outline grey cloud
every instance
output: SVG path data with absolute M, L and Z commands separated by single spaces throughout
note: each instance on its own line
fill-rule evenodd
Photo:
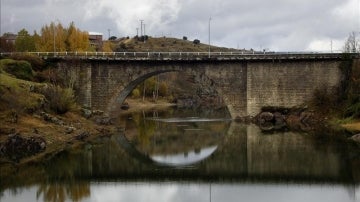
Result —
M 136 32 L 136 28 L 140 26 L 139 19 L 145 19 L 147 34 L 158 36 L 162 34 L 179 37 L 187 36 L 191 39 L 197 38 L 204 42 L 208 41 L 208 20 L 211 15 L 211 38 L 212 44 L 230 47 L 251 48 L 268 48 L 274 50 L 323 50 L 330 47 L 318 46 L 313 44 L 325 44 L 331 40 L 340 42 L 346 39 L 349 32 L 354 31 L 359 23 L 358 15 L 357 0 L 346 0 L 342 1 L 336 0 L 271 0 L 267 1 L 259 0 L 226 0 L 135 0 L 129 1 L 121 0 L 117 1 L 107 0 L 26 0 L 1 0 L 1 32 L 11 31 L 16 32 L 23 28 L 30 30 L 38 30 L 45 24 L 58 20 L 65 24 L 74 21 L 79 28 L 91 31 L 107 33 L 107 29 L 111 29 L 113 34 L 119 36 L 133 36 Z

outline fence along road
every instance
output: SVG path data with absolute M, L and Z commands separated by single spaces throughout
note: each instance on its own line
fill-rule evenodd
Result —
M 209 52 L 185 52 L 8 52 L 0 53 L 0 56 L 7 57 L 5 56 L 24 55 L 34 55 L 46 59 L 71 59 L 75 58 L 89 60 L 289 60 L 334 59 L 340 59 L 344 57 L 344 53 L 329 53 L 307 52 L 248 52 Z M 360 53 L 347 53 L 348 57 L 353 58 L 360 58 Z

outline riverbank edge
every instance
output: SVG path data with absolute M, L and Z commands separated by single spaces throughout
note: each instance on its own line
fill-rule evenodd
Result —
M 15 130 L 19 134 L 25 137 L 31 137 L 35 136 L 44 138 L 47 144 L 46 150 L 42 152 L 26 157 L 17 161 L 6 160 L 5 158 L 0 158 L 0 164 L 4 164 L 8 163 L 12 165 L 19 165 L 39 162 L 48 159 L 65 150 L 70 148 L 74 148 L 93 141 L 98 138 L 106 136 L 111 136 L 119 132 L 122 128 L 117 127 L 112 123 L 98 123 L 99 116 L 85 118 L 80 112 L 70 112 L 55 117 L 66 123 L 65 126 L 49 122 L 44 120 L 36 114 L 32 115 L 26 114 L 20 116 L 17 123 L 7 123 L 7 128 L 10 130 Z M 160 100 L 156 102 L 148 100 L 134 99 L 127 99 L 126 101 L 130 108 L 119 113 L 123 115 L 134 113 L 132 112 L 142 110 L 146 111 L 154 109 L 155 110 L 164 109 L 175 106 L 176 104 L 167 102 L 166 100 Z M 353 132 L 360 131 L 360 122 L 358 119 L 356 122 L 345 124 L 339 124 L 334 127 L 342 127 L 345 129 Z M 321 122 L 325 125 L 330 125 L 335 126 L 326 117 L 322 117 L 317 116 L 317 122 Z M 89 134 L 87 137 L 79 138 L 80 133 L 81 135 L 85 131 Z M 71 133 L 67 132 L 69 126 L 75 129 Z M 0 143 L 3 143 L 5 139 L 4 137 L 0 137 Z M 353 138 L 352 140 L 360 144 L 359 140 Z M 35 130 L 37 134 L 33 134 Z
M 45 139 L 46 145 L 46 149 L 41 152 L 27 156 L 17 160 L 11 160 L 6 154 L 0 155 L 0 164 L 10 164 L 16 166 L 18 166 L 29 163 L 36 163 L 47 159 L 67 149 L 74 148 L 93 141 L 94 140 L 101 137 L 111 136 L 123 130 L 121 127 L 116 125 L 111 118 L 99 115 L 95 115 L 87 118 L 80 110 L 75 112 L 69 112 L 63 115 L 48 114 L 45 116 L 51 116 L 50 120 L 46 120 L 37 113 L 33 114 L 17 114 L 17 120 L 13 121 L 6 118 L 0 119 L 0 124 L 2 125 L 0 133 L 0 146 L 6 142 L 9 137 L 17 135 L 25 139 L 33 138 L 33 137 Z M 166 100 L 158 100 L 158 101 L 127 99 L 126 101 L 130 108 L 126 110 L 121 110 L 118 115 L 125 115 L 130 114 L 136 111 L 160 110 L 175 106 L 176 104 L 167 102 Z M 12 114 L 11 110 L 8 112 L 2 112 L 3 116 L 7 117 L 8 116 L 3 114 Z M 51 120 L 59 120 L 59 122 L 54 122 Z M 83 134 L 87 134 L 86 136 L 82 137 Z

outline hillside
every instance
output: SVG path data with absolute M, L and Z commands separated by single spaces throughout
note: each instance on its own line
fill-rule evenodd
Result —
M 164 37 L 157 38 L 149 37 L 145 42 L 141 41 L 140 42 L 140 38 L 124 38 L 112 41 L 111 41 L 114 47 L 115 51 L 122 52 L 120 51 L 139 52 L 197 52 L 208 52 L 209 48 L 208 44 L 200 43 L 196 44 L 192 41 L 174 38 L 170 38 Z M 239 50 L 230 48 L 222 47 L 211 46 L 210 48 L 212 52 L 216 52 L 247 51 L 245 50 Z
M 84 113 L 76 103 L 70 90 L 65 89 L 46 83 L 40 83 L 34 75 L 41 73 L 33 70 L 39 68 L 34 65 L 32 69 L 29 62 L 6 59 L 0 59 L 0 163 L 9 162 L 25 162 L 35 160 L 39 157 L 50 155 L 72 145 L 74 146 L 80 142 L 98 137 L 100 135 L 108 135 L 114 129 L 110 126 L 102 125 L 103 121 L 99 121 L 88 116 L 84 116 Z

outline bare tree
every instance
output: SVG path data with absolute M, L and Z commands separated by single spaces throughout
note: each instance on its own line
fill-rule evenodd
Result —
M 359 53 L 360 51 L 360 46 L 359 39 L 357 39 L 356 32 L 351 32 L 349 35 L 349 36 L 345 43 L 344 50 L 345 53 Z

